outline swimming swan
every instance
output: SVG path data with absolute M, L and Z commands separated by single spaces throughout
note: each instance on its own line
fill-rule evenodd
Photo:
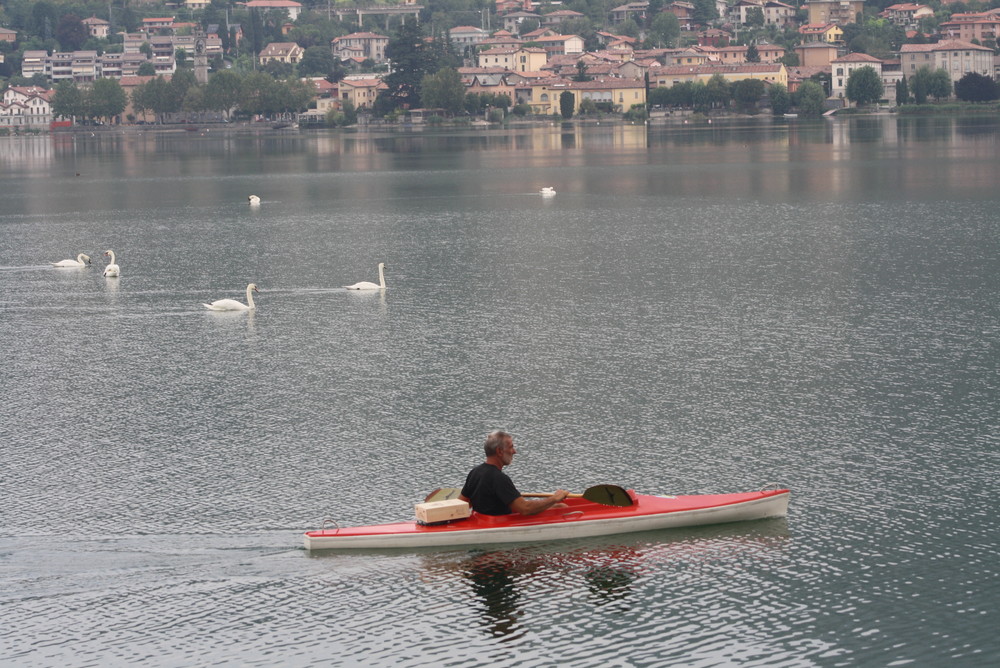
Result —
M 378 268 L 379 280 L 379 284 L 366 281 L 359 282 L 348 286 L 343 286 L 349 290 L 361 290 L 384 289 L 386 288 L 384 273 L 385 263 L 379 263 Z
M 261 201 L 259 196 L 254 195 L 250 195 L 248 198 L 249 204 L 252 206 L 256 206 L 260 205 Z
M 214 301 L 210 304 L 202 304 L 208 309 L 220 311 L 247 310 L 255 309 L 255 304 L 253 299 L 252 292 L 259 292 L 255 283 L 249 283 L 246 289 L 246 293 L 247 305 L 233 299 L 223 299 Z
M 104 256 L 110 256 L 110 262 L 105 268 L 103 274 L 104 277 L 119 277 L 120 273 L 120 269 L 118 263 L 117 265 L 114 251 L 110 249 L 104 252 Z
M 67 259 L 57 262 L 49 263 L 56 267 L 80 268 L 85 266 L 91 262 L 90 257 L 85 254 L 79 253 L 76 260 Z
M 554 196 L 556 193 L 555 189 L 551 187 L 543 187 L 540 192 L 541 195 L 546 196 Z

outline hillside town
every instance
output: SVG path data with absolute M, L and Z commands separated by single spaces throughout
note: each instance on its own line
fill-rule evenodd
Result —
M 441 9 L 432 1 L 338 3 L 285 0 L 187 0 L 171 2 L 31 2 L 12 0 L 0 12 L 0 130 L 43 130 L 82 124 L 128 124 L 257 121 L 323 126 L 383 120 L 419 122 L 450 118 L 499 123 L 510 117 L 543 118 L 615 115 L 636 121 L 676 113 L 760 113 L 817 115 L 855 107 L 886 107 L 952 100 L 987 102 L 998 98 L 1000 2 L 934 0 L 931 4 L 820 0 L 784 3 L 776 0 L 639 0 L 603 10 L 597 3 L 497 0 L 488 7 L 467 2 L 468 10 Z

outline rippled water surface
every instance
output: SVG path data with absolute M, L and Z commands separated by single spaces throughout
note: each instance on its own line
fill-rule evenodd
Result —
M 995 121 L 882 118 L 782 125 L 562 128 L 460 134 L 106 135 L 0 139 L 0 412 L 5 430 L 0 480 L 0 664 L 76 665 L 727 666 L 988 665 L 1000 659 L 1000 521 L 997 517 L 1000 371 L 1000 164 Z M 494 427 L 513 431 L 520 451 L 509 473 L 524 491 L 614 483 L 652 494 L 744 491 L 774 482 L 793 489 L 788 519 L 502 549 L 306 554 L 300 534 L 329 518 L 347 524 L 404 520 L 428 490 L 460 484 Z M 210 313 L 201 303 L 242 294 L 251 280 L 261 287 L 254 313 Z M 340 286 L 377 277 L 378 262 L 388 264 L 385 293 L 349 293 Z M 89 269 L 55 269 L 48 264 L 84 252 L 94 259 Z M 120 279 L 100 276 L 109 247 L 119 256 Z

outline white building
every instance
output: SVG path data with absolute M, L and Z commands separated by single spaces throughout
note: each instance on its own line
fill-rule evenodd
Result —
M 54 91 L 34 86 L 25 87 L 11 87 L 4 91 L 2 101 L 0 101 L 0 127 L 19 128 L 47 128 L 53 119 L 51 108 L 51 99 Z
M 881 82 L 883 78 L 882 73 L 883 62 L 879 59 L 869 55 L 860 53 L 852 53 L 845 56 L 832 60 L 830 64 L 832 77 L 831 88 L 831 96 L 840 99 L 846 99 L 846 89 L 848 81 L 852 72 L 863 67 L 870 67 L 875 70 Z
M 945 69 L 954 83 L 970 72 L 992 77 L 994 71 L 993 52 L 990 48 L 958 40 L 951 40 L 930 44 L 905 44 L 901 46 L 900 57 L 903 76 L 910 77 L 922 67 L 927 66 L 933 70 Z

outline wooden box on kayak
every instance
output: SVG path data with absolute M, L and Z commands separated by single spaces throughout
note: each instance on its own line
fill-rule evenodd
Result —
M 433 524 L 467 518 L 471 515 L 471 508 L 467 502 L 456 499 L 419 503 L 415 507 L 417 521 L 421 524 Z

